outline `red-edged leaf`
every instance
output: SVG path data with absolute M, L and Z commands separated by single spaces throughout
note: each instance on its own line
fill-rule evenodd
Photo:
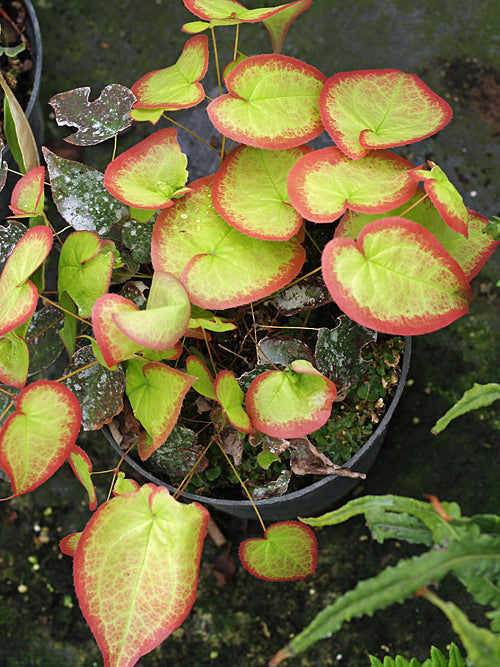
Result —
M 119 472 L 116 479 L 115 483 L 113 487 L 113 495 L 123 495 L 134 492 L 140 488 L 139 483 L 132 479 L 125 477 L 125 472 Z
M 268 295 L 284 286 L 294 278 L 301 269 L 305 256 L 303 248 L 294 238 L 288 241 L 275 242 L 252 238 L 234 229 L 219 216 L 212 203 L 211 195 L 213 176 L 208 176 L 190 184 L 191 192 L 176 202 L 174 206 L 160 213 L 155 224 L 152 240 L 151 256 L 155 270 L 168 271 L 181 281 L 189 295 L 191 303 L 209 309 L 222 309 L 245 304 Z
M 69 556 L 74 557 L 75 553 L 79 540 L 83 532 L 78 532 L 65 536 L 59 543 L 59 547 L 62 553 Z
M 212 200 L 217 211 L 231 226 L 252 237 L 276 241 L 290 239 L 296 234 L 302 223 L 302 218 L 290 204 L 287 188 L 287 179 L 289 171 L 299 158 L 311 152 L 312 148 L 305 146 L 279 151 L 273 151 L 247 146 L 237 146 L 228 156 L 215 176 L 212 194 Z M 248 174 L 252 174 L 252 178 L 248 179 Z
M 54 474 L 69 455 L 78 435 L 81 419 L 80 405 L 70 390 L 60 383 L 45 380 L 32 383 L 20 393 L 16 403 L 16 412 L 9 416 L 0 432 L 0 465 L 10 479 L 15 496 L 32 491 Z
M 408 144 L 430 136 L 443 128 L 451 119 L 452 111 L 448 104 L 434 92 L 414 74 L 408 74 L 395 69 L 381 69 L 337 73 L 329 79 L 322 90 L 319 102 L 322 119 L 325 127 L 337 146 L 351 158 L 356 159 L 366 155 L 370 149 L 377 149 Z
M 44 207 L 44 184 L 45 168 L 42 166 L 31 170 L 18 180 L 14 188 L 9 206 L 13 213 L 13 217 L 27 218 L 41 214 Z
M 97 641 L 107 667 L 133 667 L 140 657 L 153 649 L 184 621 L 195 600 L 200 557 L 209 516 L 207 511 L 196 503 L 188 505 L 175 501 L 166 488 L 148 484 L 133 493 L 117 496 L 100 506 L 85 528 L 77 545 L 74 560 L 74 576 L 75 588 L 82 611 Z
M 424 180 L 424 189 L 447 225 L 453 230 L 463 235 L 467 238 L 468 234 L 467 224 L 469 219 L 468 212 L 462 197 L 438 165 L 431 161 L 427 161 L 432 170 L 428 171 L 420 168 L 413 170 L 412 177 L 417 181 Z
M 123 334 L 114 321 L 114 315 L 121 312 L 135 312 L 140 310 L 131 301 L 117 294 L 105 294 L 96 301 L 92 311 L 92 324 L 97 344 L 107 366 L 111 367 L 119 362 L 129 358 L 143 347 Z
M 264 19 L 263 22 L 270 36 L 273 50 L 274 53 L 280 54 L 289 28 L 293 21 L 311 5 L 311 0 L 297 0 L 280 6 L 280 10 L 269 17 Z
M 89 497 L 89 510 L 94 511 L 97 506 L 97 501 L 95 489 L 91 476 L 92 470 L 92 464 L 88 456 L 85 451 L 75 444 L 71 449 L 68 457 L 68 461 L 75 475 L 87 492 Z
M 293 165 L 288 176 L 288 191 L 292 205 L 307 219 L 319 223 L 330 222 L 337 219 L 348 208 L 358 211 L 382 213 L 408 200 L 416 189 L 416 184 L 411 175 L 414 167 L 410 162 L 387 150 L 373 151 L 364 157 L 357 160 L 352 160 L 336 147 L 327 147 L 306 155 Z
M 186 369 L 188 374 L 197 378 L 196 382 L 194 382 L 193 387 L 197 392 L 206 397 L 215 400 L 216 398 L 214 386 L 214 379 L 207 367 L 199 358 L 191 354 L 186 361 Z
M 147 432 L 149 437 L 144 441 L 139 443 L 138 450 L 139 455 L 143 461 L 152 454 L 167 438 L 175 425 L 181 410 L 184 397 L 196 380 L 196 378 L 161 363 L 142 360 L 133 360 L 128 362 L 126 376 L 126 391 L 135 415 Z
M 252 430 L 252 425 L 248 416 L 242 406 L 245 397 L 234 374 L 229 369 L 218 373 L 215 382 L 215 391 L 216 397 L 223 408 L 229 420 L 234 427 L 245 433 L 250 433 Z
M 426 197 L 424 192 L 419 188 L 413 196 L 403 205 L 386 213 L 386 217 L 400 217 L 410 219 L 428 229 L 458 263 L 469 282 L 476 275 L 499 244 L 483 232 L 489 220 L 468 208 L 468 238 L 450 228 L 444 221 L 430 199 Z M 334 234 L 335 238 L 356 238 L 364 226 L 382 217 L 378 214 L 365 214 L 349 211 L 340 219 Z
M 15 388 L 22 389 L 26 384 L 29 366 L 29 354 L 28 347 L 24 339 L 17 337 L 14 332 L 10 332 L 0 338 L 0 381 L 4 384 Z
M 209 104 L 207 111 L 214 126 L 224 135 L 239 142 L 253 146 L 268 149 L 279 149 L 292 148 L 303 144 L 319 135 L 324 129 L 320 117 L 318 104 L 319 94 L 326 79 L 324 75 L 315 68 L 291 57 L 274 54 L 253 56 L 245 59 L 231 70 L 226 79 L 228 94 L 220 96 Z
M 129 89 L 119 84 L 112 84 L 105 87 L 96 100 L 89 102 L 90 87 L 84 87 L 68 91 L 55 95 L 49 102 L 55 112 L 58 125 L 66 125 L 80 128 L 78 132 L 65 138 L 67 142 L 77 145 L 84 146 L 93 145 L 104 141 L 116 135 L 131 125 L 130 111 L 135 97 Z
M 366 225 L 359 234 L 357 242 L 346 238 L 335 238 L 326 245 L 322 258 L 322 267 L 324 280 L 336 303 L 349 317 L 363 326 L 393 335 L 410 335 L 426 333 L 442 328 L 467 312 L 472 296 L 466 277 L 458 264 L 430 232 L 420 225 L 412 221 L 394 217 L 377 220 Z
M 157 209 L 172 206 L 172 197 L 177 197 L 187 191 L 185 185 L 188 174 L 186 170 L 187 160 L 177 141 L 177 131 L 172 128 L 165 128 L 152 134 L 145 139 L 119 155 L 108 166 L 104 174 L 104 185 L 113 196 L 130 206 L 141 209 Z
M 306 435 L 320 428 L 330 417 L 332 404 L 338 394 L 335 385 L 312 366 L 310 362 L 303 360 L 296 360 L 284 371 L 266 371 L 255 378 L 250 385 L 246 395 L 246 409 L 254 427 L 267 435 L 285 438 L 294 438 Z
M 53 242 L 52 233 L 49 227 L 38 225 L 28 230 L 15 246 L 6 262 L 0 278 L 0 336 L 14 329 L 30 318 L 36 307 L 38 296 L 38 292 L 35 286 L 28 278 L 45 260 L 49 253 Z
M 132 87 L 132 91 L 137 99 L 134 105 L 134 109 L 180 109 L 192 107 L 200 103 L 205 98 L 205 92 L 199 81 L 205 76 L 208 65 L 208 38 L 203 35 L 198 35 L 187 41 L 179 58 L 173 66 L 163 69 L 150 72 L 139 79 Z
M 294 521 L 286 521 L 273 524 L 266 529 L 264 538 L 250 538 L 241 543 L 239 550 L 240 559 L 245 569 L 257 578 L 269 581 L 290 581 L 303 579 L 315 573 L 318 555 L 317 541 L 313 531 L 307 525 Z

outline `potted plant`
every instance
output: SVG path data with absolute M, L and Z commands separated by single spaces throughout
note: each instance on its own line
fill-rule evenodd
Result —
M 145 75 L 130 90 L 115 83 L 91 103 L 87 87 L 62 93 L 51 99 L 58 123 L 79 128 L 66 140 L 82 147 L 115 138 L 135 121 L 156 122 L 170 111 L 189 108 L 205 100 L 202 80 L 208 67 L 208 40 L 203 31 L 222 25 L 263 22 L 271 36 L 274 54 L 245 57 L 237 53 L 222 74 L 227 93 L 210 101 L 206 111 L 214 130 L 221 133 L 218 170 L 188 182 L 187 161 L 173 127 L 162 128 L 112 159 L 104 173 L 43 150 L 46 167 L 35 167 L 18 181 L 10 205 L 14 217 L 29 219 L 29 228 L 16 221 L 2 231 L 3 269 L 0 279 L 0 363 L 1 397 L 0 464 L 12 484 L 12 497 L 32 491 L 67 461 L 87 491 L 93 516 L 83 531 L 63 539 L 61 549 L 74 557 L 75 586 L 82 610 L 109 665 L 132 665 L 181 624 L 195 600 L 198 566 L 209 513 L 199 503 L 180 504 L 163 486 L 126 480 L 117 465 L 110 488 L 116 496 L 97 507 L 90 459 L 76 443 L 80 428 L 96 429 L 121 414 L 121 436 L 131 438 L 142 461 L 150 460 L 169 440 L 172 474 L 191 469 L 178 491 L 201 475 L 210 451 L 217 449 L 257 510 L 251 480 L 243 479 L 234 463 L 249 446 L 260 469 L 266 471 L 288 455 L 304 467 L 336 475 L 357 475 L 318 451 L 310 439 L 332 421 L 332 408 L 346 402 L 351 385 L 361 399 L 371 391 L 363 373 L 368 345 L 377 330 L 382 347 L 370 347 L 386 376 L 389 351 L 383 347 L 385 340 L 437 330 L 466 313 L 471 296 L 469 282 L 497 245 L 483 233 L 487 219 L 469 210 L 437 165 L 414 165 L 390 150 L 438 132 L 452 117 L 449 106 L 416 77 L 396 70 L 368 70 L 327 76 L 301 61 L 279 54 L 290 22 L 311 4 L 306 0 L 250 12 L 237 2 L 183 1 L 199 20 L 182 27 L 191 36 L 175 65 Z M 244 542 L 239 552 L 244 564 L 254 575 L 278 582 L 306 577 L 315 570 L 316 548 L 314 533 L 302 523 L 287 521 L 264 527 L 264 538 Z M 44 186 L 47 175 L 54 204 L 72 231 L 68 234 L 52 226 L 45 211 Z M 351 353 L 346 365 L 332 340 L 340 337 L 332 313 L 340 313 Z M 52 376 L 59 338 L 71 361 L 67 369 Z M 307 144 L 326 129 L 334 144 L 316 151 Z M 56 300 L 45 291 L 45 264 L 56 274 Z M 272 336 L 275 327 L 294 327 L 293 337 Z M 28 383 L 27 377 L 49 366 L 48 378 Z M 247 365 L 243 374 L 234 372 L 236 359 Z M 266 484 L 284 487 L 284 481 L 271 477 Z M 321 307 L 331 308 L 326 325 Z

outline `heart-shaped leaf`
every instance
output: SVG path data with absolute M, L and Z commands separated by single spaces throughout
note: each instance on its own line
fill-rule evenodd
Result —
M 288 178 L 288 191 L 292 205 L 308 220 L 321 223 L 334 221 L 348 208 L 356 211 L 381 213 L 391 209 L 407 201 L 414 193 L 416 186 L 412 173 L 414 166 L 406 160 L 387 150 L 373 151 L 360 159 L 352 160 L 336 147 L 328 147 L 305 155 L 292 166 Z
M 294 521 L 285 521 L 273 524 L 266 529 L 264 538 L 250 538 L 241 543 L 239 550 L 240 559 L 245 569 L 257 578 L 269 581 L 290 581 L 303 579 L 315 573 L 318 555 L 317 541 L 313 531 L 307 525 Z
M 330 416 L 332 404 L 336 397 L 337 392 L 334 384 L 315 369 L 310 362 L 303 360 L 293 361 L 290 367 L 283 371 L 266 371 L 253 380 L 246 394 L 246 409 L 254 427 L 265 434 L 285 438 L 294 438 L 309 434 L 324 425 Z
M 188 374 L 197 378 L 193 385 L 193 389 L 202 395 L 213 400 L 216 400 L 214 385 L 214 379 L 207 367 L 199 358 L 191 354 L 186 361 L 186 369 Z
M 97 506 L 97 501 L 95 489 L 91 476 L 92 470 L 92 464 L 88 456 L 85 451 L 75 444 L 72 448 L 68 457 L 68 461 L 75 475 L 87 492 L 89 497 L 89 510 L 94 511 Z
M 29 385 L 20 394 L 16 403 L 16 412 L 8 417 L 0 432 L 0 465 L 10 479 L 14 496 L 32 491 L 54 474 L 68 456 L 76 440 L 80 428 L 81 412 L 79 403 L 70 390 L 60 383 L 46 380 L 42 380 Z
M 123 495 L 137 491 L 140 487 L 139 483 L 132 479 L 125 477 L 125 472 L 119 472 L 116 478 L 115 483 L 113 487 L 113 495 Z
M 29 360 L 29 356 L 28 347 L 24 339 L 17 336 L 11 331 L 4 336 L 0 338 L 0 382 L 17 389 L 21 389 L 25 386 L 28 374 Z
M 223 408 L 231 424 L 237 429 L 245 433 L 250 433 L 252 430 L 252 425 L 248 416 L 242 406 L 245 397 L 243 392 L 238 384 L 237 379 L 231 371 L 227 370 L 218 373 L 215 382 L 215 391 L 216 397 Z
M 130 206 L 141 209 L 157 209 L 172 206 L 172 197 L 177 197 L 189 190 L 185 186 L 189 174 L 186 170 L 187 160 L 177 141 L 177 131 L 172 128 L 165 128 L 154 133 L 116 157 L 107 167 L 104 174 L 104 185 L 113 196 Z
M 90 317 L 94 303 L 97 299 L 108 291 L 114 262 L 114 254 L 103 248 L 102 241 L 95 232 L 87 231 L 76 231 L 67 237 L 62 247 L 59 259 L 58 287 L 59 293 L 66 292 L 73 300 L 77 304 L 80 317 Z
M 166 488 L 147 484 L 132 493 L 116 496 L 99 507 L 85 528 L 79 540 L 74 557 L 74 583 L 80 606 L 102 652 L 105 664 L 117 667 L 132 667 L 142 655 L 146 654 L 159 644 L 184 621 L 195 600 L 200 557 L 209 516 L 207 511 L 196 503 L 188 505 L 175 501 Z
M 161 363 L 138 360 L 128 361 L 126 375 L 126 392 L 132 406 L 135 415 L 147 432 L 150 440 L 139 444 L 138 450 L 139 455 L 143 461 L 164 442 L 172 430 L 179 416 L 185 394 L 197 379 Z
M 408 144 L 425 138 L 441 130 L 451 119 L 452 111 L 448 104 L 431 90 L 423 81 L 413 74 L 408 74 L 395 69 L 382 69 L 378 70 L 363 70 L 339 73 L 333 76 L 325 83 L 319 101 L 321 116 L 325 127 L 337 146 L 351 158 L 356 159 L 365 156 L 369 150 Z
M 38 292 L 34 284 L 28 279 L 35 270 L 44 262 L 50 251 L 53 242 L 52 233 L 49 227 L 38 225 L 28 230 L 14 247 L 3 269 L 0 279 L 0 336 L 14 329 L 29 319 L 35 310 L 38 298 Z
M 274 54 L 248 57 L 232 69 L 225 82 L 229 94 L 220 96 L 208 105 L 207 111 L 213 124 L 222 134 L 238 142 L 266 149 L 284 149 L 299 146 L 319 135 L 324 129 L 320 117 L 318 104 L 319 94 L 326 79 L 317 69 L 291 57 Z
M 219 214 L 234 228 L 252 237 L 276 241 L 290 239 L 297 233 L 302 223 L 302 218 L 290 204 L 287 188 L 287 179 L 289 171 L 299 158 L 311 152 L 312 148 L 305 146 L 279 151 L 273 151 L 247 146 L 239 146 L 228 155 L 215 177 L 212 194 L 212 201 Z M 252 178 L 247 178 L 251 172 Z
M 113 315 L 113 321 L 122 333 L 132 340 L 144 347 L 156 350 L 166 350 L 174 346 L 187 330 L 190 314 L 190 303 L 184 287 L 172 274 L 159 271 L 155 271 L 152 281 L 146 310 L 123 310 Z
M 129 300 L 117 294 L 109 293 L 99 298 L 94 305 L 92 312 L 92 324 L 97 344 L 104 360 L 108 367 L 112 367 L 119 362 L 128 359 L 140 350 L 142 346 L 123 334 L 114 321 L 114 315 L 123 312 L 139 312 L 138 308 Z
M 275 242 L 251 238 L 234 229 L 221 218 L 214 208 L 211 199 L 212 175 L 191 183 L 191 192 L 159 215 L 153 232 L 152 245 L 152 260 L 155 271 L 169 271 L 181 281 L 189 295 L 191 302 L 204 308 L 223 309 L 245 304 L 268 295 L 284 286 L 295 277 L 300 270 L 305 258 L 305 252 L 295 238 L 288 241 Z
M 427 333 L 445 326 L 467 312 L 472 295 L 464 273 L 458 264 L 429 231 L 415 222 L 401 218 L 385 218 L 370 223 L 363 228 L 356 242 L 346 238 L 335 238 L 326 245 L 322 257 L 322 269 L 325 282 L 335 301 L 349 317 L 363 326 L 394 335 L 409 335 Z
M 22 178 L 18 180 L 13 190 L 10 205 L 9 205 L 15 217 L 22 218 L 27 218 L 39 215 L 43 212 L 44 206 L 44 185 L 45 167 L 36 167 L 25 174 Z
M 132 91 L 137 99 L 134 105 L 134 109 L 180 109 L 192 107 L 200 103 L 205 98 L 205 92 L 199 81 L 205 76 L 208 65 L 208 38 L 204 35 L 198 35 L 187 41 L 180 56 L 175 65 L 148 73 L 139 79 L 132 87 Z
M 107 233 L 112 225 L 119 223 L 126 215 L 126 210 L 122 203 L 110 196 L 103 183 L 103 174 L 89 166 L 59 157 L 46 148 L 41 148 L 49 171 L 53 199 L 60 214 L 74 229 L 80 231 L 84 230 L 95 231 L 101 236 Z
M 58 125 L 66 125 L 80 128 L 78 132 L 65 138 L 65 141 L 76 145 L 87 146 L 100 143 L 116 135 L 130 126 L 132 122 L 129 114 L 135 99 L 134 94 L 127 88 L 119 84 L 112 84 L 105 87 L 96 100 L 89 102 L 90 87 L 84 87 L 57 94 L 49 102 L 55 112 Z
M 421 168 L 413 170 L 412 177 L 416 180 L 423 180 L 425 190 L 431 200 L 445 222 L 450 228 L 466 237 L 468 236 L 468 230 L 467 225 L 469 218 L 468 212 L 462 197 L 438 165 L 429 160 L 430 171 Z
M 91 345 L 87 345 L 76 351 L 69 366 L 66 370 L 67 374 L 71 374 L 64 382 L 77 398 L 82 410 L 82 425 L 84 430 L 97 430 L 111 421 L 113 417 L 123 409 L 123 392 L 125 388 L 125 376 L 121 365 L 112 371 L 97 363 Z
M 458 263 L 469 281 L 476 275 L 497 247 L 499 243 L 483 232 L 489 220 L 468 208 L 468 239 L 450 228 L 444 221 L 432 202 L 420 188 L 413 197 L 403 205 L 386 213 L 386 217 L 400 217 L 410 219 L 428 229 Z M 380 214 L 364 214 L 349 211 L 342 217 L 337 226 L 334 234 L 335 238 L 356 238 L 364 226 L 382 217 Z

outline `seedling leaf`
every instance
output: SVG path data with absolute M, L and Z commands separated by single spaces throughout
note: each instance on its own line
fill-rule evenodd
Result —
M 195 600 L 200 557 L 209 516 L 207 511 L 196 503 L 188 505 L 175 501 L 166 488 L 147 484 L 133 493 L 117 496 L 100 506 L 85 528 L 77 545 L 74 560 L 74 578 L 76 591 L 82 611 L 94 635 L 103 655 L 105 664 L 117 667 L 132 667 L 142 655 L 146 654 L 159 644 L 184 621 Z
M 75 444 L 72 448 L 68 457 L 68 461 L 75 475 L 87 492 L 89 497 L 89 510 L 94 511 L 97 506 L 97 501 L 95 489 L 91 478 L 92 464 L 88 456 L 85 451 Z
M 303 579 L 315 573 L 318 554 L 317 543 L 314 533 L 307 525 L 294 521 L 284 521 L 273 524 L 266 529 L 264 538 L 250 538 L 241 543 L 239 550 L 240 559 L 245 569 L 257 578 L 269 581 L 290 581 Z
M 134 492 L 140 488 L 140 485 L 135 480 L 125 477 L 125 472 L 119 472 L 116 479 L 113 489 L 113 495 L 122 495 Z
M 395 69 L 381 69 L 337 73 L 329 79 L 322 90 L 319 102 L 322 120 L 326 129 L 338 147 L 351 158 L 356 159 L 364 156 L 372 149 L 377 149 L 408 144 L 425 138 L 441 130 L 451 119 L 452 111 L 448 104 L 436 94 L 414 74 L 408 74 Z
M 186 361 L 186 369 L 188 374 L 197 378 L 197 379 L 193 384 L 193 388 L 202 395 L 213 400 L 216 400 L 214 385 L 214 379 L 207 367 L 199 358 L 191 354 Z
M 248 416 L 242 406 L 245 397 L 243 392 L 238 384 L 237 379 L 230 370 L 220 371 L 215 380 L 215 391 L 216 397 L 223 408 L 229 420 L 234 427 L 245 433 L 250 433 L 252 429 L 252 425 Z
M 27 218 L 39 215 L 43 212 L 44 206 L 44 183 L 45 167 L 36 167 L 25 174 L 22 178 L 18 180 L 13 190 L 11 200 L 10 207 L 15 217 L 20 218 Z
M 57 122 L 59 126 L 64 125 L 78 127 L 78 131 L 64 140 L 75 145 L 86 146 L 97 144 L 111 138 L 129 127 L 132 123 L 130 112 L 136 96 L 127 88 L 119 84 L 112 84 L 105 87 L 96 100 L 89 102 L 90 87 L 79 88 L 55 95 L 49 102 L 55 112 Z

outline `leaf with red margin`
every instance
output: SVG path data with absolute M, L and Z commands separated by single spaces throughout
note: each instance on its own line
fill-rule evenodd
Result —
M 324 129 L 320 116 L 318 102 L 320 93 L 326 78 L 319 70 L 291 57 L 274 54 L 248 57 L 232 69 L 225 82 L 229 93 L 216 98 L 208 105 L 207 112 L 214 126 L 224 135 L 238 142 L 265 149 L 283 149 L 297 147 L 317 137 Z
M 167 68 L 150 72 L 139 79 L 132 87 L 132 91 L 138 100 L 134 104 L 134 109 L 167 109 L 172 110 L 192 107 L 200 103 L 205 98 L 205 92 L 199 81 L 205 76 L 208 65 L 208 38 L 204 35 L 198 35 L 187 41 L 179 58 L 175 64 Z
M 282 582 L 303 579 L 315 573 L 318 555 L 317 541 L 313 531 L 307 526 L 296 521 L 284 521 L 273 524 L 266 529 L 264 538 L 250 538 L 241 543 L 239 550 L 239 556 L 243 566 L 248 572 L 257 578 L 269 581 Z
M 35 310 L 38 298 L 38 292 L 35 286 L 28 278 L 45 260 L 49 253 L 53 242 L 52 232 L 49 227 L 38 225 L 28 230 L 16 244 L 9 257 L 0 276 L 0 336 L 14 329 L 29 319 Z
M 212 203 L 211 196 L 213 176 L 208 176 L 191 183 L 191 192 L 178 201 L 169 209 L 161 212 L 156 221 L 152 238 L 151 256 L 155 271 L 169 271 L 182 282 L 193 304 L 210 309 L 223 309 L 242 305 L 266 296 L 288 284 L 299 273 L 305 258 L 305 251 L 295 238 L 288 241 L 275 242 L 252 238 L 234 229 L 219 216 Z
M 252 430 L 252 424 L 247 414 L 244 410 L 242 406 L 245 396 L 234 374 L 228 370 L 220 371 L 215 380 L 215 393 L 218 401 L 224 410 L 228 419 L 235 428 L 245 433 L 250 433 Z
M 358 160 L 352 160 L 336 147 L 328 147 L 305 155 L 292 166 L 287 180 L 288 192 L 292 206 L 304 217 L 312 222 L 323 223 L 332 222 L 342 215 L 347 208 L 357 211 L 373 213 L 381 213 L 391 209 L 407 201 L 413 194 L 417 185 L 412 175 L 414 167 L 410 162 L 388 150 L 373 151 Z
M 442 328 L 467 312 L 472 296 L 468 282 L 461 268 L 431 233 L 418 223 L 402 218 L 393 217 L 376 220 L 363 227 L 356 242 L 346 238 L 335 238 L 326 245 L 322 257 L 322 267 L 324 280 L 336 303 L 349 317 L 363 326 L 392 335 L 410 335 L 427 333 Z
M 92 324 L 96 341 L 105 363 L 109 368 L 122 361 L 128 359 L 140 350 L 142 346 L 123 334 L 114 321 L 114 315 L 123 312 L 140 312 L 133 302 L 117 294 L 111 293 L 102 296 L 96 301 L 92 310 Z
M 12 217 L 21 218 L 27 218 L 39 215 L 43 212 L 44 206 L 44 186 L 45 168 L 42 166 L 31 170 L 18 180 L 13 190 L 9 206 L 13 213 Z
M 195 600 L 201 551 L 210 514 L 196 502 L 188 505 L 176 501 L 164 487 L 147 484 L 133 493 L 116 496 L 99 507 L 86 526 L 77 545 L 74 560 L 74 583 L 80 606 L 103 655 L 105 665 L 116 667 L 133 667 L 139 658 L 155 648 L 184 621 Z
M 92 464 L 88 456 L 85 451 L 75 444 L 71 449 L 68 457 L 68 461 L 76 477 L 88 493 L 89 501 L 89 510 L 94 511 L 97 506 L 97 501 L 95 488 L 91 478 L 92 468 Z
M 16 404 L 16 412 L 10 415 L 0 432 L 0 465 L 10 479 L 14 495 L 18 496 L 33 490 L 51 477 L 67 458 L 78 436 L 81 420 L 81 411 L 79 403 L 70 390 L 60 383 L 46 380 L 32 383 L 19 394 Z
M 70 534 L 61 539 L 59 543 L 59 547 L 62 553 L 69 556 L 74 557 L 77 545 L 82 534 L 82 532 L 78 532 L 76 533 Z
M 468 229 L 467 225 L 469 217 L 462 197 L 438 165 L 431 161 L 427 161 L 431 169 L 430 171 L 420 168 L 413 170 L 412 177 L 417 181 L 424 180 L 425 193 L 426 192 L 447 225 L 453 230 L 461 234 L 467 238 L 468 234 Z
M 142 460 L 146 460 L 167 438 L 175 425 L 181 410 L 184 397 L 197 378 L 158 362 L 148 362 L 144 360 L 135 359 L 127 362 L 126 379 L 126 392 L 136 417 L 141 423 L 150 438 L 147 442 L 140 442 L 138 446 L 138 453 Z
M 362 157 L 370 150 L 409 144 L 425 138 L 439 131 L 451 120 L 452 111 L 447 102 L 437 95 L 418 76 L 393 69 L 380 69 L 337 73 L 328 80 L 322 90 L 319 101 L 321 116 L 325 128 L 336 144 L 345 154 L 354 159 Z
M 131 125 L 130 111 L 135 98 L 132 92 L 124 86 L 119 84 L 112 84 L 105 87 L 96 100 L 89 102 L 90 87 L 84 87 L 60 93 L 51 98 L 49 103 L 55 111 L 57 124 L 78 127 L 78 132 L 65 138 L 67 142 L 81 146 L 94 145 L 113 137 L 127 128 Z
M 214 386 L 214 379 L 207 367 L 199 358 L 194 355 L 190 355 L 186 360 L 186 369 L 188 374 L 197 378 L 193 385 L 193 389 L 202 395 L 213 400 L 216 400 L 216 396 Z
M 249 146 L 238 146 L 227 157 L 215 176 L 212 193 L 212 201 L 217 211 L 231 226 L 245 234 L 257 238 L 275 241 L 288 240 L 296 234 L 302 223 L 302 217 L 290 204 L 290 200 L 287 190 L 287 178 L 290 170 L 298 159 L 314 150 L 308 146 L 302 146 L 292 149 L 277 151 L 266 150 Z
M 419 188 L 413 196 L 403 205 L 386 213 L 386 217 L 400 217 L 410 219 L 428 229 L 458 263 L 462 269 L 468 281 L 475 277 L 499 244 L 486 234 L 484 230 L 488 222 L 487 218 L 475 212 L 468 209 L 468 238 L 454 231 L 446 224 L 430 199 L 426 197 L 424 191 Z M 382 218 L 381 214 L 366 214 L 349 211 L 341 219 L 336 228 L 334 237 L 354 238 L 353 234 L 357 237 L 363 227 L 369 223 Z
M 134 310 L 130 309 L 114 313 L 112 317 L 114 322 L 121 332 L 129 338 L 143 347 L 155 350 L 166 350 L 174 346 L 186 332 L 191 312 L 189 298 L 183 286 L 172 274 L 160 271 L 155 271 L 151 285 L 146 310 Z
M 13 332 L 8 332 L 6 335 L 0 338 L 0 382 L 4 384 L 21 390 L 26 384 L 29 366 L 29 352 L 27 344 L 25 340 L 19 337 Z
M 186 168 L 187 160 L 177 141 L 177 131 L 172 128 L 166 128 L 157 131 L 116 157 L 107 167 L 104 174 L 104 186 L 118 200 L 130 206 L 141 209 L 157 209 L 169 207 L 173 204 L 172 198 L 181 196 L 190 189 L 185 187 L 188 175 Z
M 140 487 L 139 483 L 134 480 L 130 478 L 125 478 L 125 473 L 120 471 L 117 476 L 115 483 L 113 487 L 113 495 L 122 495 L 137 491 Z
M 271 436 L 286 438 L 296 438 L 309 434 L 323 426 L 330 417 L 332 405 L 337 393 L 335 385 L 318 371 L 307 360 L 296 360 L 284 371 L 266 371 L 255 378 L 250 385 L 246 395 L 246 408 L 253 426 L 261 432 Z
M 281 53 L 282 48 L 289 28 L 293 21 L 311 5 L 311 0 L 295 0 L 297 1 L 280 6 L 280 11 L 267 18 L 262 20 L 269 34 L 274 53 Z

